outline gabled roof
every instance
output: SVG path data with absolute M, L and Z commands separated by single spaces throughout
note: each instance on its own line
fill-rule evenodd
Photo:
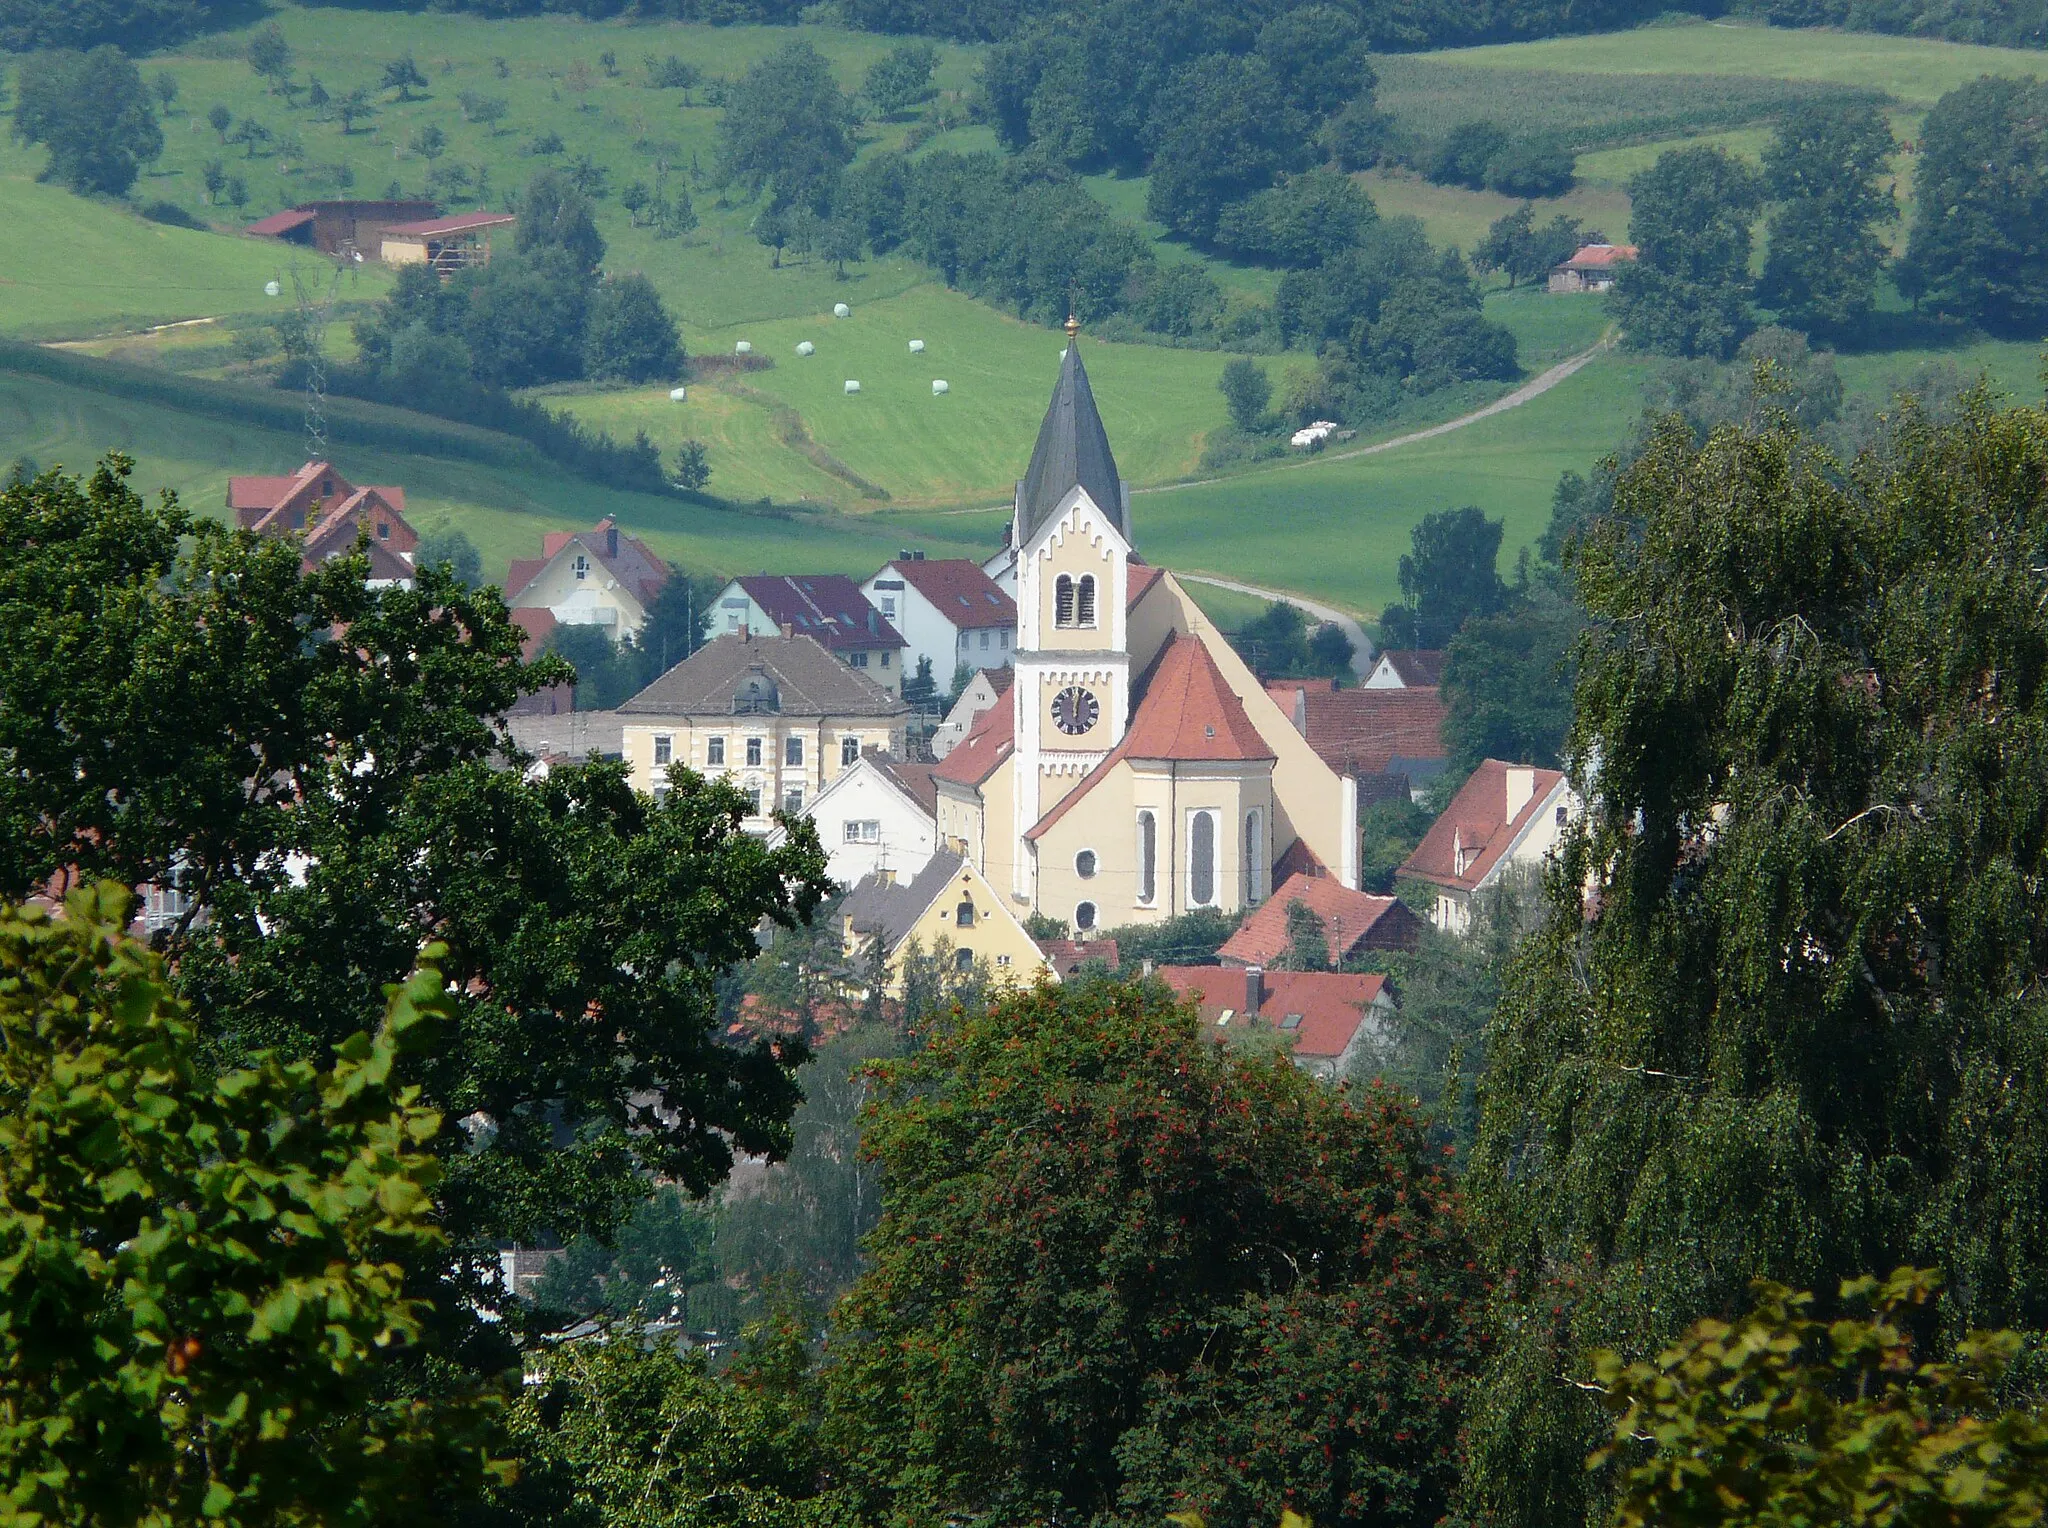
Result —
M 1073 488 L 1079 485 L 1129 540 L 1120 477 L 1075 340 L 1072 336 L 1061 360 L 1061 370 L 1026 473 L 1017 490 L 1018 545 L 1027 544 Z
M 505 596 L 509 603 L 528 588 L 534 580 L 566 550 L 575 545 L 635 596 L 643 607 L 650 605 L 668 581 L 668 566 L 644 541 L 620 530 L 609 515 L 588 531 L 544 533 L 542 557 L 512 560 L 505 584 Z
M 735 581 L 778 627 L 789 626 L 795 634 L 811 637 L 832 651 L 906 647 L 906 642 L 866 599 L 857 585 L 847 575 L 761 575 L 742 577 Z
M 1446 710 L 1437 689 L 1318 689 L 1301 684 L 1276 682 L 1266 688 L 1320 757 L 1339 773 L 1384 774 L 1396 761 L 1433 762 L 1447 757 L 1441 733 Z
M 840 662 L 809 636 L 720 635 L 617 708 L 624 714 L 661 716 L 710 716 L 736 714 L 736 699 L 748 688 L 759 688 L 782 716 L 853 716 L 898 717 L 908 710 L 904 703 L 855 670 Z
M 1389 667 L 1406 688 L 1431 688 L 1439 686 L 1447 655 L 1446 650 L 1383 650 L 1378 661 Z
M 522 659 L 530 664 L 540 656 L 547 638 L 557 627 L 557 620 L 552 611 L 544 607 L 515 607 L 508 612 L 510 619 L 526 633 L 522 646 Z
M 1117 940 L 1111 938 L 1089 940 L 1047 939 L 1035 941 L 1057 978 L 1063 981 L 1074 975 L 1086 964 L 1099 961 L 1112 973 L 1118 970 L 1120 964 Z
M 1256 1021 L 1244 1015 L 1249 975 L 1244 969 L 1209 966 L 1161 966 L 1156 973 L 1179 994 L 1192 999 L 1206 1034 L 1218 1039 L 1256 1029 L 1275 1030 L 1291 1041 L 1294 1056 L 1304 1059 L 1333 1062 L 1343 1056 L 1366 1019 L 1367 1010 L 1386 992 L 1386 978 L 1380 974 L 1264 972 Z
M 232 476 L 228 484 L 227 505 L 235 513 L 238 526 L 265 534 L 281 534 L 294 528 L 282 521 L 268 523 L 268 518 L 289 507 L 304 508 L 317 498 L 339 504 L 359 490 L 325 460 L 308 460 L 292 475 Z M 404 489 L 395 485 L 375 485 L 375 492 L 393 509 L 402 515 L 406 504 Z M 332 492 L 325 491 L 327 484 L 332 484 Z
M 395 507 L 376 488 L 359 488 L 326 509 L 307 530 L 303 551 L 309 563 L 350 552 L 368 521 L 378 518 L 402 527 L 409 537 L 412 531 Z M 373 545 L 385 539 L 372 534 Z
M 1217 953 L 1228 964 L 1269 966 L 1289 952 L 1291 945 L 1288 929 L 1289 909 L 1299 901 L 1320 917 L 1325 929 L 1329 964 L 1338 965 L 1362 947 L 1409 947 L 1420 932 L 1420 920 L 1394 897 L 1369 895 L 1346 887 L 1336 880 L 1296 874 L 1279 887 L 1267 901 L 1251 913 Z
M 885 949 L 891 953 L 908 935 L 918 919 L 949 886 L 954 875 L 963 868 L 962 857 L 942 850 L 909 882 L 889 882 L 874 873 L 862 878 L 839 905 L 839 912 L 858 936 L 881 934 Z
M 1165 570 L 1160 567 L 1149 565 L 1133 558 L 1127 562 L 1127 609 L 1133 609 L 1160 579 Z
M 1018 622 L 1015 601 L 988 577 L 979 564 L 969 559 L 914 559 L 891 561 L 881 572 L 898 576 L 934 606 L 938 613 L 957 628 L 1014 628 Z
M 1468 892 L 1482 885 L 1565 778 L 1561 771 L 1513 765 L 1490 758 L 1479 765 L 1400 869 L 1400 873 Z M 1510 772 L 1525 769 L 1531 778 L 1530 796 L 1511 817 L 1507 809 Z
M 1010 755 L 1014 746 L 1014 705 L 1000 702 L 979 714 L 967 734 L 932 771 L 934 779 L 972 787 L 981 786 Z
M 1589 244 L 1580 247 L 1569 259 L 1561 263 L 1561 268 L 1571 270 L 1596 269 L 1608 269 L 1619 263 L 1636 260 L 1639 255 L 1639 247 L 1632 245 Z
M 495 214 L 480 211 L 419 221 L 387 225 L 381 230 L 385 234 L 418 237 L 435 237 L 515 224 L 516 218 L 510 214 Z
M 861 755 L 862 761 L 868 763 L 910 797 L 927 815 L 936 816 L 937 790 L 933 777 L 936 765 L 919 761 L 900 760 L 878 750 L 869 749 Z
M 312 208 L 295 208 L 272 214 L 245 227 L 244 234 L 262 237 L 277 237 L 316 220 L 317 214 Z
M 1026 834 L 1027 839 L 1038 839 L 1064 816 L 1124 759 L 1229 762 L 1272 761 L 1276 756 L 1252 723 L 1200 639 L 1177 632 L 1171 634 L 1136 687 L 1136 704 L 1129 728 L 1120 742 L 1085 779 L 1057 803 Z

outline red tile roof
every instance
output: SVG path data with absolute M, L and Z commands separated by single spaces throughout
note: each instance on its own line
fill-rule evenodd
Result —
M 900 760 L 878 750 L 871 749 L 864 753 L 864 757 L 914 799 L 928 815 L 937 815 L 937 789 L 934 780 L 936 765 L 919 761 Z
M 1562 266 L 1567 269 L 1607 269 L 1618 263 L 1636 260 L 1639 255 L 1639 247 L 1632 245 L 1589 244 L 1578 249 Z
M 514 559 L 509 566 L 504 591 L 509 602 L 525 591 L 548 565 L 574 543 L 615 579 L 633 593 L 643 607 L 651 604 L 668 581 L 668 566 L 643 540 L 618 530 L 615 521 L 608 516 L 589 531 L 544 533 L 542 558 Z
M 388 234 L 430 237 L 494 227 L 507 226 L 517 222 L 512 214 L 496 214 L 481 211 L 406 223 L 385 225 L 381 232 Z
M 1234 762 L 1273 760 L 1276 756 L 1254 726 L 1200 639 L 1177 632 L 1170 635 L 1137 687 L 1137 707 L 1124 737 L 1094 770 L 1026 832 L 1026 839 L 1036 840 L 1060 820 L 1123 759 Z
M 1165 570 L 1159 567 L 1132 561 L 1127 564 L 1127 609 L 1134 608 L 1159 580 Z
M 1386 978 L 1380 974 L 1269 972 L 1263 973 L 1257 1027 L 1276 1030 L 1291 1040 L 1294 1055 L 1309 1060 L 1334 1061 L 1342 1056 L 1365 1021 L 1366 1010 L 1386 992 Z M 1192 999 L 1205 1032 L 1218 1039 L 1255 1028 L 1244 1014 L 1249 974 L 1243 969 L 1209 966 L 1162 966 L 1156 973 L 1180 995 Z
M 1446 710 L 1436 689 L 1355 689 L 1333 691 L 1310 689 L 1300 683 L 1270 684 L 1267 689 L 1325 763 L 1342 773 L 1385 773 L 1396 761 L 1436 761 L 1447 757 L 1441 730 Z
M 1061 939 L 1035 940 L 1057 978 L 1064 980 L 1077 972 L 1083 964 L 1099 960 L 1113 973 L 1120 965 L 1117 941 L 1113 939 L 1097 939 L 1085 941 Z
M 1479 765 L 1400 869 L 1399 873 L 1468 892 L 1480 885 L 1500 861 L 1564 777 L 1560 771 L 1517 766 L 1489 759 Z M 1529 797 L 1511 818 L 1507 810 L 1509 771 L 1528 768 L 1532 785 Z
M 1224 963 L 1242 966 L 1268 966 L 1288 953 L 1287 913 L 1299 901 L 1322 920 L 1330 965 L 1341 965 L 1359 950 L 1413 949 L 1423 923 L 1395 897 L 1375 897 L 1324 877 L 1293 875 L 1239 926 L 1216 954 Z
M 1328 867 L 1315 855 L 1305 839 L 1297 838 L 1282 855 L 1273 868 L 1276 880 L 1282 884 L 1298 875 L 1320 878 L 1329 877 Z
M 311 209 L 294 208 L 273 214 L 247 226 L 244 230 L 244 234 L 262 237 L 277 237 L 287 232 L 315 221 L 317 214 Z
M 999 703 L 980 714 L 966 735 L 933 770 L 934 779 L 978 787 L 992 775 L 997 767 L 1010 757 L 1014 744 L 1014 705 Z
M 846 575 L 761 575 L 738 578 L 739 587 L 779 626 L 788 625 L 796 635 L 809 636 L 831 651 L 904 647 L 908 644 L 865 598 L 858 586 Z
M 525 631 L 526 639 L 522 644 L 522 658 L 529 663 L 537 659 L 547 638 L 558 624 L 553 612 L 543 607 L 514 607 L 509 612 L 510 619 Z
M 882 571 L 897 575 L 929 601 L 941 615 L 957 627 L 972 629 L 1017 626 L 1017 610 L 1014 600 L 989 578 L 977 562 L 967 559 L 914 559 L 891 561 Z

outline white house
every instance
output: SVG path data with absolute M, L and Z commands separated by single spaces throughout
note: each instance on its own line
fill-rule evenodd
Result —
M 932 676 L 942 691 L 948 688 L 959 665 L 978 670 L 1011 664 L 1017 624 L 1016 602 L 971 559 L 928 560 L 917 554 L 891 561 L 861 585 L 861 593 L 909 643 L 904 660 L 908 672 L 915 674 L 921 659 L 929 659 Z
M 1439 687 L 1447 653 L 1443 650 L 1383 650 L 1361 686 L 1366 689 L 1411 689 Z
M 1563 772 L 1486 759 L 1476 769 L 1398 872 L 1400 876 L 1434 885 L 1436 897 L 1431 920 L 1442 931 L 1461 935 L 1469 931 L 1473 899 L 1514 872 L 1536 873 L 1554 853 L 1565 832 L 1583 806 Z
M 982 714 L 994 708 L 1007 693 L 1014 678 L 1014 668 L 979 668 L 972 676 L 939 726 L 934 729 L 929 745 L 934 758 L 941 760 L 965 737 Z
M 827 853 L 830 877 L 842 886 L 851 887 L 871 875 L 885 872 L 904 883 L 919 876 L 936 851 L 936 789 L 929 764 L 908 763 L 871 750 L 837 775 L 811 801 L 808 811 Z
M 669 576 L 667 566 L 641 539 L 622 533 L 609 516 L 589 531 L 547 533 L 540 558 L 512 560 L 505 585 L 505 599 L 516 611 L 548 612 L 548 625 L 595 624 L 616 641 L 636 637 Z M 533 621 L 521 621 L 532 632 Z

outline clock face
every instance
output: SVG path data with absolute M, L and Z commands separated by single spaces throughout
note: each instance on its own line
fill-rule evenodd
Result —
M 1091 730 L 1098 719 L 1100 708 L 1098 700 L 1087 688 L 1072 685 L 1058 693 L 1052 701 L 1051 712 L 1056 726 L 1065 734 L 1078 736 Z

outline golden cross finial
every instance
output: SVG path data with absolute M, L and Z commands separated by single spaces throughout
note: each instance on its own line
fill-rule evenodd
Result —
M 1065 323 L 1065 330 L 1071 346 L 1077 338 L 1080 328 L 1080 323 L 1077 317 L 1071 311 Z

